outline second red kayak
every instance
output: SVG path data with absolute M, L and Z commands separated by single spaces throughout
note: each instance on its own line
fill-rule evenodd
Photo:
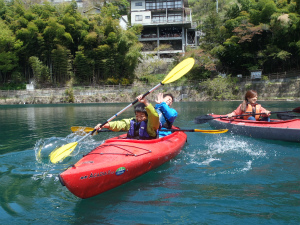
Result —
M 300 119 L 284 120 L 271 120 L 271 122 L 259 121 L 255 121 L 239 119 L 217 118 L 215 117 L 219 117 L 222 115 L 216 115 L 212 114 L 211 116 L 215 118 L 209 121 L 209 124 L 213 127 L 217 129 L 228 129 L 232 133 L 236 134 L 249 136 L 255 138 L 259 138 L 277 140 L 285 141 L 300 142 Z
M 66 186 L 73 194 L 80 198 L 88 198 L 99 194 L 114 188 L 134 179 L 158 167 L 178 155 L 183 147 L 187 139 L 186 133 L 179 131 L 161 138 L 150 140 L 138 140 L 126 139 L 126 134 L 109 139 L 86 155 L 75 164 L 59 175 L 59 178 L 62 184 Z

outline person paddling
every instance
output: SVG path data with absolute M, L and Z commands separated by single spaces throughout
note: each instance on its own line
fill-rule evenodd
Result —
M 252 120 L 256 121 L 260 120 L 262 121 L 266 121 L 270 122 L 270 120 L 269 116 L 271 115 L 271 111 L 269 111 L 264 108 L 259 104 L 256 103 L 257 99 L 257 92 L 253 90 L 250 90 L 246 92 L 244 101 L 238 106 L 238 108 L 231 113 L 227 114 L 227 117 L 230 118 L 234 116 L 245 114 L 249 114 L 249 116 L 243 116 L 243 119 L 248 120 Z M 265 113 L 261 115 L 253 115 L 256 113 Z
M 149 103 L 147 99 L 141 95 L 137 97 L 137 98 L 140 103 L 134 107 L 135 114 L 135 118 L 125 119 L 119 121 L 109 122 L 100 129 L 101 124 L 99 124 L 93 129 L 101 130 L 102 128 L 106 128 L 113 131 L 128 131 L 127 138 L 132 139 L 139 139 L 144 140 L 157 138 L 157 135 L 160 124 L 159 121 L 159 117 L 157 113 L 151 103 Z
M 174 122 L 178 114 L 176 110 L 170 107 L 172 104 L 174 100 L 174 99 L 173 95 L 169 93 L 163 94 L 164 93 L 159 93 L 156 98 L 156 103 L 155 108 L 159 116 L 159 119 L 161 124 L 159 133 L 159 137 L 162 137 L 167 135 L 171 133 L 172 132 L 162 131 L 165 129 L 171 129 Z

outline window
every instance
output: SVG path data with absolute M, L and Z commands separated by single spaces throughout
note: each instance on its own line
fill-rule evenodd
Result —
M 175 1 L 175 8 L 182 8 L 181 1 Z
M 152 18 L 152 22 L 155 23 L 159 23 L 166 22 L 166 15 L 164 14 L 159 14 L 157 15 L 153 15 Z
M 172 1 L 169 0 L 167 3 L 167 8 L 175 8 L 175 3 L 176 2 Z
M 145 16 L 145 19 L 150 19 L 150 16 Z
M 166 8 L 166 4 L 167 4 L 166 0 L 158 0 L 157 3 L 157 9 L 165 9 Z
M 135 6 L 142 6 L 142 2 L 137 2 L 136 1 Z
M 135 17 L 135 21 L 142 21 L 142 17 L 143 19 L 142 15 L 136 15 Z
M 181 14 L 170 14 L 172 13 L 168 14 L 168 22 L 181 22 L 182 21 L 182 17 Z
M 151 0 L 147 1 L 146 2 L 146 8 L 147 10 L 156 9 L 156 6 L 155 1 Z

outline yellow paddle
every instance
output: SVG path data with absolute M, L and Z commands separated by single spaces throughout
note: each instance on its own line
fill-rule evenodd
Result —
M 187 58 L 181 62 L 170 71 L 163 81 L 162 81 L 157 85 L 143 95 L 143 98 L 155 90 L 162 85 L 173 82 L 177 80 L 183 76 L 193 67 L 195 60 L 192 58 Z M 56 163 L 63 160 L 65 158 L 71 154 L 76 147 L 78 143 L 90 135 L 94 134 L 96 130 L 94 128 L 94 130 L 90 132 L 76 142 L 70 143 L 59 148 L 50 153 L 50 160 L 52 163 Z M 105 122 L 101 124 L 100 128 L 104 126 L 104 125 L 112 120 L 129 108 L 133 105 L 139 101 L 137 99 L 116 114 L 110 118 Z
M 208 133 L 215 134 L 224 133 L 228 131 L 228 129 L 210 130 L 192 129 L 165 129 L 161 131 L 169 131 L 174 132 L 178 131 L 189 132 L 195 132 Z M 85 135 L 85 133 L 88 133 L 94 130 L 94 128 L 90 127 L 86 127 L 75 126 L 71 127 L 72 132 L 78 132 L 79 135 Z M 99 132 L 112 132 L 109 130 L 102 130 Z

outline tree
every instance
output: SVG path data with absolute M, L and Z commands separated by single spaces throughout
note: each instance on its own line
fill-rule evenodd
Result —
M 38 86 L 40 86 L 40 84 L 46 83 L 50 81 L 49 70 L 47 66 L 43 65 L 43 64 L 37 57 L 33 56 L 29 58 L 29 63 L 31 66 L 33 72 L 35 84 Z
M 1 29 L 0 36 L 0 79 L 3 83 L 7 82 L 10 78 L 10 75 L 13 70 L 18 67 L 18 59 L 17 52 L 21 47 L 23 43 L 15 38 L 14 34 L 4 22 L 1 18 L 0 21 L 0 31 Z

